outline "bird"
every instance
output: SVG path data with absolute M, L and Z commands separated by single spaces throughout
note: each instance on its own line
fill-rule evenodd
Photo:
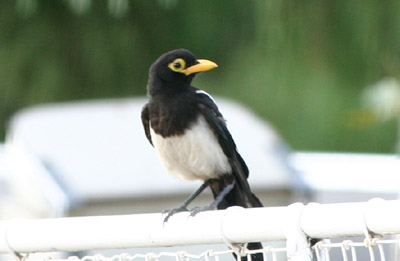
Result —
M 240 206 L 245 208 L 262 207 L 262 203 L 252 192 L 248 182 L 249 170 L 244 160 L 239 153 L 235 143 L 227 127 L 227 123 L 220 111 L 214 98 L 206 92 L 193 86 L 192 81 L 196 74 L 218 67 L 216 63 L 205 59 L 197 59 L 193 53 L 186 49 L 176 49 L 163 54 L 150 66 L 147 87 L 148 102 L 143 106 L 141 117 L 146 137 L 150 143 L 155 149 L 162 163 L 169 174 L 174 177 L 185 180 L 202 180 L 202 184 L 181 206 L 168 210 L 164 222 L 176 213 L 189 210 L 191 217 L 203 211 L 218 209 L 225 209 L 232 206 Z M 188 210 L 189 204 L 208 187 L 209 187 L 215 200 L 208 206 L 198 207 Z M 259 242 L 252 242 L 247 244 L 248 249 L 261 249 L 263 245 Z M 262 254 L 252 254 L 252 260 L 263 260 Z

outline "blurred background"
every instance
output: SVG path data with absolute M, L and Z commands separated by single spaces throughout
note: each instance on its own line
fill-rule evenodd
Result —
M 397 81 L 400 71 L 400 1 L 228 1 L 184 1 L 174 0 L 140 1 L 114 0 L 102 1 L 80 0 L 18 0 L 1 2 L 0 16 L 0 141 L 4 139 L 5 131 L 11 116 L 21 108 L 38 104 L 102 98 L 144 96 L 149 65 L 163 53 L 172 49 L 184 47 L 195 53 L 197 57 L 211 59 L 219 64 L 219 69 L 197 77 L 194 84 L 212 94 L 233 98 L 248 106 L 260 116 L 270 121 L 293 149 L 302 150 L 369 152 L 396 152 L 398 106 Z M 376 102 L 376 92 L 369 90 L 384 80 L 394 85 Z M 387 99 L 391 101 L 389 109 Z

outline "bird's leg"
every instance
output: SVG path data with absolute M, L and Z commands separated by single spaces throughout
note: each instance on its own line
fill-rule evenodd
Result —
M 215 209 L 221 202 L 229 192 L 233 189 L 235 185 L 235 181 L 234 181 L 230 184 L 229 184 L 226 186 L 224 188 L 218 195 L 215 199 L 209 206 L 197 207 L 193 209 L 190 210 L 190 215 L 193 216 L 201 212 Z
M 193 193 L 184 201 L 182 205 L 176 208 L 172 208 L 174 209 L 164 211 L 163 213 L 168 213 L 164 220 L 164 223 L 167 222 L 170 217 L 175 214 L 181 212 L 188 211 L 187 207 L 193 200 L 201 194 L 201 192 L 209 186 L 209 180 L 207 180 Z

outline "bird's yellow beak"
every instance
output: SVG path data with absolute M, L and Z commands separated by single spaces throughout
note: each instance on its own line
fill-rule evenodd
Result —
M 199 72 L 207 71 L 215 68 L 219 66 L 215 63 L 209 60 L 203 59 L 198 59 L 197 61 L 198 63 L 187 68 L 183 70 L 184 75 L 188 75 Z

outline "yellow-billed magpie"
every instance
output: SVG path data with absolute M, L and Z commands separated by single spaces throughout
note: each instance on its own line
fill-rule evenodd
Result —
M 201 211 L 215 209 L 225 209 L 231 206 L 241 206 L 246 208 L 257 207 L 262 207 L 262 203 L 251 191 L 247 179 L 249 175 L 249 171 L 244 161 L 238 152 L 234 141 L 227 128 L 226 123 L 213 98 L 206 92 L 190 85 L 196 73 L 213 69 L 218 67 L 213 61 L 198 59 L 189 51 L 185 49 L 177 49 L 164 54 L 155 61 L 150 68 L 147 88 L 149 99 L 148 103 L 144 106 L 141 115 L 146 137 L 156 150 L 160 159 L 170 175 L 186 180 L 200 180 L 204 181 L 203 185 L 190 196 L 180 207 L 170 210 L 164 221 L 166 222 L 175 213 L 182 211 L 188 211 L 187 207 L 205 188 L 210 187 L 215 200 L 211 205 L 190 210 L 192 216 Z M 249 243 L 247 247 L 251 249 L 258 249 L 263 246 L 259 243 Z M 261 254 L 252 255 L 253 260 L 262 260 Z

